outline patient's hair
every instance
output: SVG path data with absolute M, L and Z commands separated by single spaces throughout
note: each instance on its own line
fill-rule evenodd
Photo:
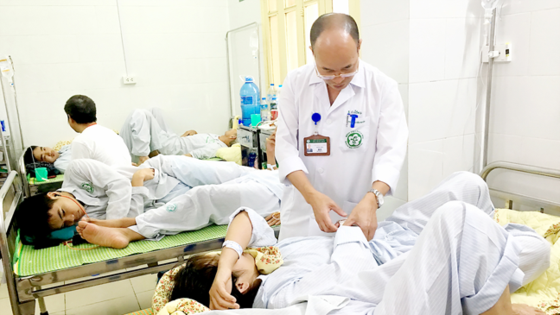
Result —
M 67 115 L 78 123 L 81 124 L 96 122 L 96 108 L 95 104 L 92 99 L 86 96 L 82 95 L 74 95 L 65 103 L 64 109 Z
M 349 15 L 341 13 L 328 13 L 320 16 L 312 25 L 310 32 L 310 37 L 311 47 L 313 48 L 317 39 L 324 30 L 331 28 L 337 28 L 344 29 L 355 41 L 357 45 L 359 41 L 359 32 L 357 24 L 355 20 Z
M 51 208 L 55 200 L 48 197 L 46 193 L 43 193 L 26 198 L 19 206 L 15 213 L 16 222 L 20 230 L 20 237 L 23 243 L 36 245 L 39 244 L 49 242 L 48 236 L 51 232 L 51 229 L 48 223 L 49 216 L 48 212 Z
M 36 162 L 34 158 L 33 152 L 36 147 L 37 149 L 37 146 L 31 146 L 27 148 L 24 154 L 24 164 L 27 165 Z
M 209 292 L 217 272 L 220 255 L 197 254 L 190 257 L 186 260 L 186 264 L 176 275 L 174 281 L 174 287 L 171 296 L 170 301 L 181 298 L 188 298 L 196 301 L 208 307 L 210 303 L 209 296 Z M 232 290 L 231 295 L 235 297 L 237 302 L 241 308 L 252 308 L 253 303 L 261 283 L 253 287 L 243 295 L 235 286 L 236 279 L 232 276 Z

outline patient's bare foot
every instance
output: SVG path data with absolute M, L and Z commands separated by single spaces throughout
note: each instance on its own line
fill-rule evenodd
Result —
M 79 228 L 81 228 L 81 233 L 79 232 L 82 238 L 88 241 L 89 243 L 106 247 L 116 248 L 119 249 L 127 247 L 130 241 L 129 237 L 125 234 L 125 229 L 117 228 L 113 228 L 100 226 L 83 221 L 79 221 Z
M 83 221 L 94 224 L 100 226 L 115 228 L 126 228 L 137 224 L 134 218 L 124 218 L 120 219 L 104 220 L 88 218 L 83 218 L 82 221 Z

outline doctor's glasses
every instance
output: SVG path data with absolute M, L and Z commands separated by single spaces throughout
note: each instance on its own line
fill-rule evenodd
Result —
M 358 66 L 355 71 L 354 71 L 350 73 L 342 73 L 335 75 L 321 75 L 318 70 L 316 64 L 316 73 L 318 77 L 326 81 L 332 80 L 336 78 L 337 77 L 346 78 L 351 77 L 358 73 L 359 69 L 359 63 Z

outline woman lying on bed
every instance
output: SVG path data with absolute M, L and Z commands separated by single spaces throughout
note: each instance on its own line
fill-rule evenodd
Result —
M 35 163 L 41 162 L 46 163 L 53 164 L 56 169 L 60 171 L 60 173 L 64 173 L 67 168 L 69 163 L 71 159 L 71 144 L 62 146 L 58 151 L 48 147 L 35 146 L 31 146 L 26 149 L 24 156 L 24 162 L 26 166 Z
M 182 156 L 158 156 L 139 167 L 110 167 L 97 161 L 85 159 L 71 161 L 65 174 L 65 178 L 61 189 L 25 199 L 15 213 L 23 240 L 34 244 L 50 241 L 48 237 L 52 231 L 78 224 L 77 230 L 85 240 L 94 244 L 116 248 L 126 247 L 130 241 L 146 239 L 159 239 L 164 236 L 202 228 L 212 223 L 225 224 L 231 214 L 240 206 L 247 205 L 258 210 L 259 215 L 268 216 L 280 209 L 283 186 L 279 181 L 277 171 L 257 170 L 253 168 L 243 167 L 231 162 L 218 162 L 204 161 Z M 269 223 L 274 225 L 279 223 L 277 216 L 269 218 Z
M 454 174 L 426 196 L 399 207 L 390 218 L 380 223 L 373 240 L 368 243 L 359 227 L 340 226 L 334 238 L 324 237 L 293 237 L 277 243 L 273 232 L 262 218 L 251 209 L 241 208 L 233 214 L 221 254 L 204 254 L 191 257 L 175 277 L 175 284 L 171 299 L 191 298 L 214 309 L 231 309 L 246 307 L 277 309 L 302 301 L 311 296 L 339 296 L 349 298 L 345 307 L 328 313 L 330 314 L 545 314 L 525 305 L 511 305 L 509 294 L 534 279 L 549 266 L 550 248 L 548 242 L 526 226 L 511 224 L 502 228 L 492 220 L 494 210 L 485 183 L 477 175 L 463 172 Z

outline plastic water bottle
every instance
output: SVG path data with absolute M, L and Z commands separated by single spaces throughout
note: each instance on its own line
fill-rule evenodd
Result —
M 248 156 L 248 167 L 254 167 L 255 165 L 255 163 L 257 155 L 255 152 L 250 152 Z
M 276 120 L 278 117 L 278 112 L 277 101 L 276 97 L 273 97 L 271 103 L 270 101 L 270 106 L 271 118 L 272 120 Z
M 245 126 L 251 126 L 251 114 L 255 114 L 259 113 L 259 98 L 260 94 L 259 90 L 257 86 L 253 81 L 253 77 L 246 77 L 243 85 L 240 90 L 241 103 L 242 115 L 242 124 Z
M 282 85 L 279 85 L 276 92 L 277 106 L 278 108 L 279 104 L 281 95 Z
M 260 108 L 261 121 L 265 122 L 266 121 L 270 120 L 270 110 L 267 102 L 265 97 L 263 97 L 261 101 Z
M 271 83 L 270 86 L 267 91 L 267 101 L 270 105 L 270 101 L 271 102 L 273 97 L 276 97 L 276 90 L 274 86 L 274 83 Z

